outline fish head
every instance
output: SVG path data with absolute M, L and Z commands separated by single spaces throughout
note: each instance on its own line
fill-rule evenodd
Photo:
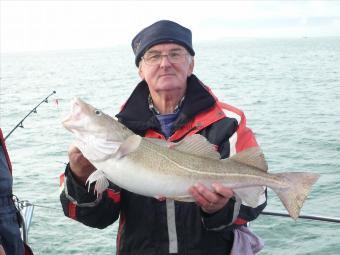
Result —
M 100 110 L 85 102 L 79 98 L 74 98 L 71 102 L 71 110 L 69 114 L 65 118 L 62 122 L 63 126 L 68 130 L 76 134 L 77 138 L 79 138 L 87 134 L 90 134 L 94 136 L 104 138 L 109 130 L 112 123 L 112 118 L 105 114 Z
M 81 144 L 83 146 L 76 146 L 84 153 L 86 147 L 87 154 L 92 154 L 95 152 L 101 151 L 105 154 L 109 154 L 115 151 L 120 145 L 132 132 L 129 130 L 115 119 L 89 104 L 78 98 L 74 98 L 71 102 L 71 109 L 69 114 L 63 119 L 62 124 L 64 127 L 75 135 L 77 140 L 77 145 Z M 103 157 L 104 155 L 99 156 Z

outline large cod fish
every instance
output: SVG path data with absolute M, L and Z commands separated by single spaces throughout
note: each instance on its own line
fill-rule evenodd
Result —
M 87 159 L 98 169 L 90 175 L 88 179 L 89 184 L 95 182 L 95 190 L 99 193 L 103 192 L 108 186 L 110 181 L 122 188 L 141 195 L 155 197 L 165 197 L 181 201 L 194 201 L 188 192 L 188 188 L 199 181 L 209 187 L 214 182 L 219 182 L 233 189 L 236 197 L 249 206 L 256 207 L 263 192 L 263 185 L 271 188 L 278 196 L 292 218 L 297 220 L 301 208 L 312 186 L 319 179 L 319 174 L 304 172 L 267 173 L 268 168 L 262 152 L 258 147 L 253 147 L 236 154 L 227 159 L 222 159 L 212 144 L 207 141 L 205 137 L 198 135 L 189 136 L 177 143 L 172 143 L 157 139 L 145 138 L 135 134 L 117 120 L 79 99 L 75 98 L 72 102 L 71 112 L 62 122 L 64 127 L 76 135 L 76 145 Z

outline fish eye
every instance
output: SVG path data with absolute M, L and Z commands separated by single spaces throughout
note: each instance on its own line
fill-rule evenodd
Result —
M 102 112 L 100 110 L 96 109 L 95 112 L 96 115 L 98 116 L 102 115 Z

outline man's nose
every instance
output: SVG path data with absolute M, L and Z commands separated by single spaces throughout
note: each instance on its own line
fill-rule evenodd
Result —
M 161 58 L 160 67 L 166 67 L 171 65 L 171 62 L 169 60 L 168 55 L 161 55 Z

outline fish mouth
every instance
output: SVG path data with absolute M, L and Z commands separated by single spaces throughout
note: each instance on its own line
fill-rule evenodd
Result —
M 68 115 L 64 117 L 61 121 L 62 124 L 66 129 L 71 130 L 68 128 L 72 125 L 70 125 L 70 121 L 72 120 L 72 115 L 70 112 Z
M 82 126 L 80 122 L 79 124 L 81 118 L 80 117 L 82 108 L 81 106 L 81 102 L 79 98 L 73 98 L 71 101 L 71 105 L 69 114 L 64 117 L 61 122 L 63 126 L 67 129 L 72 132 L 75 131 L 73 130 L 79 128 Z

